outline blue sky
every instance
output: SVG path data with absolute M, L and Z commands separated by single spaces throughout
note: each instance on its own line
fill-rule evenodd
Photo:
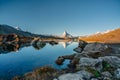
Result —
M 92 34 L 98 31 L 104 31 L 110 29 L 115 29 L 120 27 L 120 0 L 0 0 L 0 24 L 5 24 L 10 25 L 15 27 L 18 26 L 24 30 L 26 30 L 34 33 L 43 34 L 52 34 L 61 35 L 63 32 L 65 30 L 73 35 L 79 35 L 77 36 L 86 35 Z

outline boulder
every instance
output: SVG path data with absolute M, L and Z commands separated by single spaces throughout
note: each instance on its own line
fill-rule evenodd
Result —
M 79 62 L 80 66 L 93 66 L 93 67 L 98 63 L 102 62 L 102 59 L 96 59 L 84 57 L 82 58 L 81 58 Z
M 82 40 L 79 40 L 79 43 L 77 48 L 73 49 L 75 51 L 79 53 L 82 52 L 82 51 L 84 48 L 88 43 Z
M 92 74 L 86 71 L 83 70 L 75 73 L 67 73 L 62 75 L 58 77 L 58 80 L 86 80 L 90 79 L 91 76 L 94 76 Z
M 116 56 L 106 56 L 104 57 L 99 57 L 99 59 L 103 59 L 101 60 L 105 61 L 115 68 L 119 68 L 120 66 L 120 58 Z
M 83 49 L 88 43 L 86 41 L 80 40 L 79 41 L 79 45 L 77 46 Z
M 104 52 L 111 53 L 112 52 L 111 47 L 102 43 L 88 43 L 90 44 L 86 45 L 83 51 L 84 52 L 92 53 L 101 52 L 101 53 Z
M 113 51 L 111 47 L 102 43 L 90 43 L 86 45 L 82 52 L 82 54 L 86 55 L 90 57 L 95 58 L 102 57 L 107 55 L 111 55 Z
M 111 65 L 111 66 L 115 68 L 119 68 L 120 66 L 120 58 L 115 56 L 106 56 L 104 57 L 100 57 L 97 59 L 90 58 L 84 57 L 79 60 L 79 66 L 89 66 L 94 67 L 96 64 L 101 63 L 104 61 Z

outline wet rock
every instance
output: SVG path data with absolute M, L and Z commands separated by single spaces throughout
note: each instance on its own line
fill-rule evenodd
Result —
M 57 63 L 55 64 L 62 65 L 65 59 L 61 56 L 62 57 L 58 57 L 58 58 L 55 62 Z
M 79 53 L 82 52 L 82 51 L 84 48 L 88 43 L 82 40 L 79 40 L 79 43 L 77 48 L 73 49 L 75 51 Z
M 73 54 L 71 55 L 59 56 L 57 60 L 55 62 L 57 63 L 55 64 L 62 65 L 65 59 L 72 60 L 76 54 Z
M 115 73 L 115 77 L 118 79 L 120 79 L 120 68 L 119 68 L 113 73 Z

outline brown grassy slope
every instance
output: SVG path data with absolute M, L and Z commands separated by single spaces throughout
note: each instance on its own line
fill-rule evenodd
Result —
M 120 28 L 116 29 L 107 33 L 101 34 L 93 35 L 86 37 L 82 37 L 78 39 L 81 39 L 87 41 L 99 42 L 108 43 L 120 43 Z

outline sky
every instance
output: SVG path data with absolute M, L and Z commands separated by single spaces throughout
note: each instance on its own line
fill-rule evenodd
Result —
M 29 31 L 33 33 L 40 34 L 47 34 L 62 35 L 62 34 L 65 30 L 69 33 L 75 36 L 79 36 L 88 35 L 98 32 L 102 32 L 109 29 L 115 29 L 120 27 L 120 0 L 0 0 L 0 24 L 6 24 L 14 27 L 18 26 L 22 29 L 26 31 Z

